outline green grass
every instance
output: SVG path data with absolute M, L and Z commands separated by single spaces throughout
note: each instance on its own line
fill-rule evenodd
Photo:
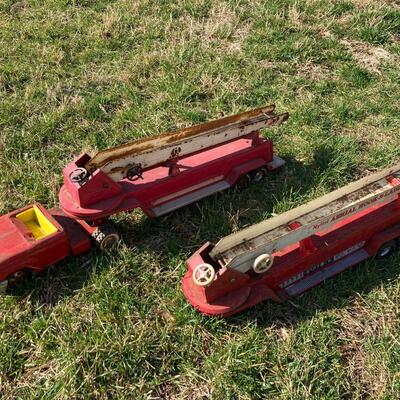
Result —
M 185 259 L 206 240 L 215 240 L 235 230 L 291 208 L 400 159 L 400 7 L 395 0 L 378 1 L 266 0 L 249 1 L 186 0 L 182 1 L 1 0 L 0 5 L 0 208 L 1 214 L 36 200 L 48 206 L 56 205 L 62 167 L 82 150 L 91 152 L 145 136 L 275 102 L 278 110 L 292 114 L 286 125 L 265 134 L 274 139 L 277 153 L 288 161 L 286 171 L 244 191 L 219 194 L 160 219 L 150 220 L 138 212 L 115 217 L 125 238 L 119 250 L 106 256 L 95 252 L 56 265 L 0 300 L 0 397 L 6 399 L 72 399 L 76 398 L 161 399 L 400 399 L 400 303 L 400 256 L 383 261 L 368 261 L 285 305 L 266 303 L 228 320 L 203 317 L 189 306 L 181 293 L 180 281 L 185 271 Z

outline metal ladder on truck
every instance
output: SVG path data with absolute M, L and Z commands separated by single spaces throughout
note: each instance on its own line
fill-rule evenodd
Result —
M 220 240 L 210 252 L 209 256 L 223 267 L 236 270 L 242 272 L 246 272 L 252 269 L 258 273 L 265 273 L 273 264 L 273 254 L 289 246 L 299 242 L 306 250 L 310 243 L 310 236 L 331 227 L 355 214 L 370 207 L 391 202 L 399 198 L 400 190 L 400 163 L 380 172 L 368 176 L 301 206 L 230 235 Z
M 99 168 L 115 181 L 141 173 L 142 170 L 170 160 L 203 150 L 247 135 L 260 129 L 275 125 L 279 125 L 288 119 L 288 113 L 274 114 L 275 105 L 271 104 L 260 108 L 179 130 L 137 140 L 133 142 L 104 150 L 99 152 L 87 161 L 85 168 L 90 174 Z M 275 155 L 271 163 L 271 169 L 275 169 L 285 162 Z

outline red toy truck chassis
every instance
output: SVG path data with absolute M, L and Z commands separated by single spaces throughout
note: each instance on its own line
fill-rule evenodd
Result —
M 265 107 L 178 131 L 144 139 L 125 145 L 103 151 L 92 157 L 85 154 L 64 168 L 64 183 L 59 196 L 61 208 L 68 214 L 75 218 L 91 221 L 93 225 L 98 225 L 112 214 L 140 207 L 149 217 L 157 217 L 232 186 L 240 180 L 244 183 L 252 178 L 257 181 L 261 179 L 266 171 L 275 169 L 283 164 L 283 160 L 273 154 L 273 146 L 271 140 L 260 138 L 259 129 L 279 124 L 287 119 L 288 114 L 274 115 L 274 105 Z
M 329 278 L 374 255 L 381 257 L 389 255 L 399 244 L 400 232 L 400 164 L 360 180 L 307 204 L 222 239 L 216 246 L 207 243 L 187 260 L 188 270 L 183 280 L 183 291 L 190 303 L 201 312 L 208 315 L 230 316 L 267 299 L 279 302 L 300 294 Z

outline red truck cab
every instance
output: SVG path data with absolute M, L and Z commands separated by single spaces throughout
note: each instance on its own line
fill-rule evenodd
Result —
M 54 264 L 69 255 L 77 255 L 88 250 L 91 246 L 90 238 L 79 224 L 67 216 L 59 209 L 55 208 L 48 211 L 40 204 L 36 203 L 9 213 L 0 217 L 0 281 L 3 290 L 12 282 L 22 277 L 26 271 L 40 272 L 50 265 Z

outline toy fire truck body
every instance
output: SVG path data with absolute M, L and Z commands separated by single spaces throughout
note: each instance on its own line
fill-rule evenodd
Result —
M 393 167 L 367 177 L 297 208 L 226 237 L 214 245 L 207 243 L 187 260 L 188 270 L 183 280 L 183 291 L 190 303 L 204 314 L 224 316 L 235 314 L 262 301 L 270 299 L 279 302 L 300 294 L 331 277 L 372 256 L 384 257 L 388 255 L 397 247 L 400 234 L 400 165 Z
M 285 163 L 274 154 L 271 140 L 262 138 L 259 133 L 259 129 L 282 123 L 288 118 L 287 114 L 274 115 L 274 105 L 258 109 L 178 131 L 136 141 L 132 143 L 103 151 L 92 157 L 85 154 L 64 168 L 64 183 L 59 196 L 61 207 L 68 215 L 91 222 L 95 225 L 100 224 L 109 216 L 118 212 L 132 210 L 139 207 L 150 217 L 160 216 L 227 188 L 239 182 L 243 184 L 252 179 L 259 181 L 267 171 L 275 169 Z

